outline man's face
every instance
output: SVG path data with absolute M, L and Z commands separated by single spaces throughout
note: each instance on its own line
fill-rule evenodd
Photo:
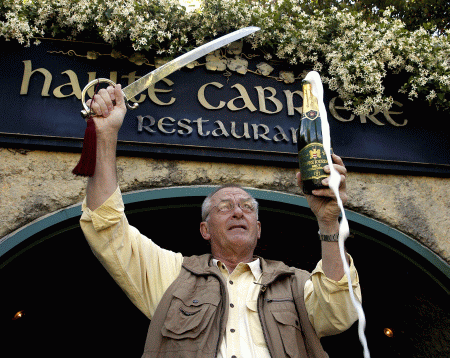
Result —
M 212 196 L 211 201 L 211 207 L 212 209 L 206 222 L 202 222 L 200 228 L 202 236 L 211 243 L 212 255 L 219 256 L 229 253 L 246 252 L 252 255 L 261 233 L 261 224 L 257 219 L 257 215 L 255 210 L 249 213 L 239 207 L 238 203 L 242 203 L 251 197 L 245 191 L 239 188 L 224 188 Z M 225 201 L 229 201 L 234 204 L 234 208 L 228 212 L 222 212 L 218 209 Z

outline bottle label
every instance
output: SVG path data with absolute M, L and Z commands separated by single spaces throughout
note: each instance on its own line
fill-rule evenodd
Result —
M 310 143 L 300 150 L 298 154 L 299 156 L 300 169 L 302 180 L 321 179 L 329 176 L 322 170 L 328 164 L 325 151 L 323 145 L 320 143 Z
M 319 114 L 319 112 L 315 110 L 311 109 L 312 110 L 307 111 L 304 116 L 305 117 L 312 121 L 316 119 L 317 119 L 317 118 Z

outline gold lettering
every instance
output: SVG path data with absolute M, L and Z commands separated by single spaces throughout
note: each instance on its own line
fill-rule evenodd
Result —
M 204 108 L 213 110 L 222 108 L 226 105 L 224 101 L 220 101 L 218 106 L 216 107 L 213 106 L 206 100 L 205 95 L 205 90 L 208 85 L 212 85 L 218 88 L 222 88 L 223 86 L 221 83 L 217 82 L 213 82 L 205 84 L 199 89 L 197 96 L 200 103 Z
M 327 162 L 327 160 L 325 159 L 315 159 L 307 162 L 312 165 L 313 164 L 317 165 L 316 166 L 320 164 L 326 164 Z
M 168 134 L 173 134 L 175 131 L 175 129 L 170 130 L 172 131 L 168 131 L 163 127 L 168 126 L 173 126 L 175 121 L 176 120 L 170 117 L 162 117 L 158 122 L 158 129 L 162 132 Z M 173 123 L 164 123 L 165 118 L 166 119 Z
M 280 112 L 282 110 L 283 106 L 280 100 L 279 100 L 275 97 L 276 93 L 275 89 L 271 87 L 267 87 L 263 88 L 260 86 L 256 86 L 255 89 L 257 90 L 258 94 L 259 103 L 260 111 L 264 113 L 273 114 Z M 274 105 L 275 105 L 276 109 L 275 111 L 271 111 L 267 110 L 266 105 L 266 99 L 270 100 Z M 265 92 L 267 90 L 272 93 L 270 97 L 265 97 Z
M 380 113 L 380 110 L 376 108 L 373 113 L 366 116 L 364 115 L 360 115 L 360 119 L 361 123 L 367 123 L 366 117 L 367 118 L 368 118 L 374 123 L 379 126 L 384 126 L 385 124 L 379 121 L 375 116 Z
M 186 132 L 185 133 L 182 129 L 178 130 L 178 133 L 181 135 L 188 135 L 192 133 L 193 131 L 192 127 L 189 125 L 191 122 L 190 120 L 185 118 L 186 119 L 180 119 L 182 120 L 178 121 L 178 126 L 186 130 Z
M 209 120 L 204 120 L 201 118 L 197 118 L 199 119 L 192 121 L 195 123 L 197 123 L 197 131 L 200 136 L 208 136 L 210 133 L 210 131 L 207 131 L 205 134 L 203 131 L 203 123 L 209 122 Z
M 223 124 L 220 120 L 216 120 L 218 121 L 213 122 L 218 125 L 218 126 L 219 127 L 212 131 L 212 135 L 215 136 L 222 136 L 229 137 L 229 135 L 225 128 Z
M 368 119 L 378 126 L 384 126 L 385 124 L 375 117 L 380 113 L 383 113 L 384 116 L 389 123 L 395 126 L 404 126 L 409 122 L 405 118 L 401 124 L 392 119 L 391 114 L 401 114 L 404 112 L 399 112 L 389 111 L 385 110 L 381 112 L 379 109 L 375 109 L 374 112 L 368 115 L 360 115 L 360 121 L 362 124 L 366 124 Z M 342 122 L 349 122 L 354 120 L 355 115 L 351 114 L 350 118 L 346 119 L 340 116 L 336 110 L 337 109 L 341 109 L 349 111 L 344 107 L 340 106 L 336 106 L 335 101 L 338 97 L 334 97 L 330 102 L 329 107 L 331 113 L 333 117 Z M 398 105 L 400 107 L 404 106 L 399 102 L 394 100 L 394 104 Z
M 287 142 L 289 142 L 289 139 L 283 129 L 280 125 L 278 125 L 273 128 L 277 130 L 278 130 L 279 133 L 276 134 L 273 138 L 273 139 L 275 142 L 279 142 L 279 141 L 283 140 Z
M 401 114 L 404 112 L 397 112 L 389 111 L 385 110 L 387 111 L 383 111 L 385 117 L 387 121 L 391 124 L 395 126 L 405 126 L 408 122 L 407 118 L 406 120 L 405 118 L 402 124 L 400 124 L 396 122 L 391 118 L 390 114 Z M 397 101 L 394 101 L 394 104 L 399 105 L 397 106 L 402 107 L 403 105 L 403 104 Z
M 236 122 L 230 120 L 231 126 L 231 133 L 222 119 L 214 122 L 216 127 L 210 131 L 203 126 L 210 121 L 199 118 L 192 121 L 186 118 L 181 119 L 177 121 L 171 117 L 164 117 L 158 120 L 149 115 L 144 116 L 138 115 L 137 117 L 138 123 L 138 132 L 146 131 L 151 134 L 156 133 L 155 125 L 159 131 L 164 134 L 173 134 L 176 132 L 180 135 L 186 136 L 193 133 L 193 123 L 197 124 L 197 132 L 199 136 L 204 137 L 211 135 L 214 137 L 220 137 L 222 136 L 227 138 L 231 136 L 237 139 L 249 139 L 252 137 L 249 132 L 249 122 L 243 122 L 243 133 L 239 135 L 236 131 Z M 253 139 L 256 140 L 273 141 L 277 142 L 284 141 L 289 143 L 290 139 L 283 128 L 279 125 L 273 127 L 275 134 L 272 139 L 269 137 L 271 130 L 266 124 L 251 124 L 253 129 Z M 290 128 L 294 141 L 296 141 L 296 129 Z M 322 162 L 316 158 L 308 163 L 312 165 Z M 326 163 L 326 158 L 324 162 Z
M 88 83 L 92 81 L 97 78 L 96 76 L 96 72 L 88 72 Z M 92 97 L 94 93 L 94 89 L 91 87 L 92 88 L 88 89 L 87 93 L 92 99 Z
M 115 71 L 111 71 L 110 74 L 110 80 L 114 82 L 115 83 L 117 83 L 117 72 Z M 96 72 L 88 72 L 88 76 L 89 76 L 88 82 L 90 82 L 97 78 L 96 76 Z M 95 86 L 91 86 L 87 91 L 88 96 L 91 98 L 92 98 L 94 94 Z
M 348 122 L 353 121 L 354 117 L 356 117 L 352 113 L 349 119 L 345 119 L 339 115 L 336 109 L 342 109 L 348 111 L 345 107 L 335 105 L 335 100 L 336 102 L 337 97 L 333 97 L 335 98 L 332 98 L 329 104 L 330 113 L 331 113 L 334 118 L 342 122 Z
M 132 84 L 134 82 L 138 79 L 142 77 L 140 76 L 136 76 L 136 71 L 132 71 L 134 72 L 131 72 L 127 75 L 122 75 L 121 78 L 128 78 L 128 85 Z M 141 94 L 138 101 L 137 99 L 136 101 L 135 97 L 128 99 L 133 102 L 141 103 L 145 100 L 146 96 L 145 94 Z
M 236 97 L 228 102 L 227 106 L 230 110 L 235 111 L 241 110 L 245 108 L 247 108 L 252 112 L 256 111 L 257 109 L 256 108 L 251 101 L 249 96 L 245 88 L 245 87 L 240 84 L 236 84 L 231 87 L 231 88 L 235 88 L 240 92 L 241 96 Z M 239 108 L 234 105 L 234 101 L 239 99 L 242 99 L 244 102 L 244 106 L 240 108 Z
M 290 130 L 292 138 L 292 140 L 293 144 L 297 144 L 298 140 L 298 129 L 291 127 Z
M 288 114 L 289 116 L 293 116 L 295 114 L 294 110 L 296 110 L 301 116 L 303 112 L 302 110 L 302 107 L 294 107 L 293 100 L 293 95 L 296 94 L 303 98 L 303 94 L 302 91 L 298 90 L 292 92 L 289 90 L 284 90 L 283 92 L 285 93 L 287 104 Z
M 253 129 L 254 133 L 254 139 L 257 140 L 260 138 L 264 139 L 265 140 L 270 141 L 270 138 L 267 137 L 267 133 L 268 134 L 270 130 L 268 126 L 264 124 L 252 124 Z M 264 133 L 259 133 L 259 128 L 263 128 L 264 129 Z
M 165 106 L 170 105 L 174 103 L 176 99 L 173 97 L 166 103 L 161 101 L 161 100 L 156 97 L 156 93 L 167 93 L 173 91 L 171 90 L 155 89 L 155 84 L 154 84 L 148 88 L 148 95 L 152 102 L 158 105 Z M 162 78 L 164 79 L 159 80 L 164 82 L 169 86 L 171 86 L 175 83 L 167 78 Z
M 69 82 L 58 87 L 54 89 L 53 94 L 56 98 L 62 98 L 69 97 L 74 95 L 79 99 L 81 99 L 81 90 L 76 73 L 72 70 L 68 70 L 61 73 L 64 74 L 68 75 L 70 82 Z M 66 86 L 70 86 L 72 87 L 72 91 L 69 95 L 64 95 L 61 91 L 61 89 Z
M 52 79 L 52 75 L 49 71 L 44 68 L 39 68 L 32 71 L 32 64 L 31 60 L 23 61 L 24 65 L 24 71 L 21 88 L 20 93 L 22 95 L 27 95 L 28 93 L 30 79 L 33 74 L 37 72 L 41 73 L 44 77 L 44 84 L 41 92 L 41 96 L 50 96 L 49 91 Z
M 232 121 L 231 124 L 231 134 L 234 138 L 239 139 L 245 137 L 246 139 L 250 139 L 249 128 L 248 123 L 246 122 L 243 123 L 244 127 L 244 131 L 242 135 L 238 135 L 236 132 L 236 122 Z
M 154 133 L 156 131 L 150 128 L 150 127 L 155 124 L 155 120 L 152 116 L 148 116 L 148 115 L 143 117 L 139 115 L 138 117 L 137 115 L 138 123 L 138 132 L 142 132 L 143 128 L 144 129 L 150 133 Z M 144 119 L 148 119 L 150 122 L 150 124 L 146 126 L 142 125 L 144 124 Z

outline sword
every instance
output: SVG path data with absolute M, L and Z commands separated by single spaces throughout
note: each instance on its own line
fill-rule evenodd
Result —
M 139 106 L 138 103 L 130 104 L 130 100 L 143 91 L 163 78 L 193 61 L 217 49 L 259 30 L 261 28 L 252 26 L 238 30 L 207 43 L 176 58 L 135 81 L 126 87 L 122 89 L 126 102 L 128 108 L 135 109 Z M 88 89 L 93 86 L 99 83 L 108 83 L 113 86 L 115 86 L 114 82 L 105 78 L 99 78 L 88 83 L 84 88 L 81 94 L 82 103 L 84 110 L 80 111 L 83 118 L 87 118 L 94 115 L 85 103 L 85 96 Z

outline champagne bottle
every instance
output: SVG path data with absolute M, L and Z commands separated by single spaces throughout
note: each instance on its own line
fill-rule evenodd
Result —
M 311 93 L 311 84 L 307 81 L 302 81 L 303 97 L 303 112 L 301 121 L 298 132 L 298 154 L 304 194 L 312 194 L 312 190 L 329 187 L 322 185 L 322 180 L 329 176 L 322 170 L 328 164 L 323 144 L 321 121 L 317 98 Z

